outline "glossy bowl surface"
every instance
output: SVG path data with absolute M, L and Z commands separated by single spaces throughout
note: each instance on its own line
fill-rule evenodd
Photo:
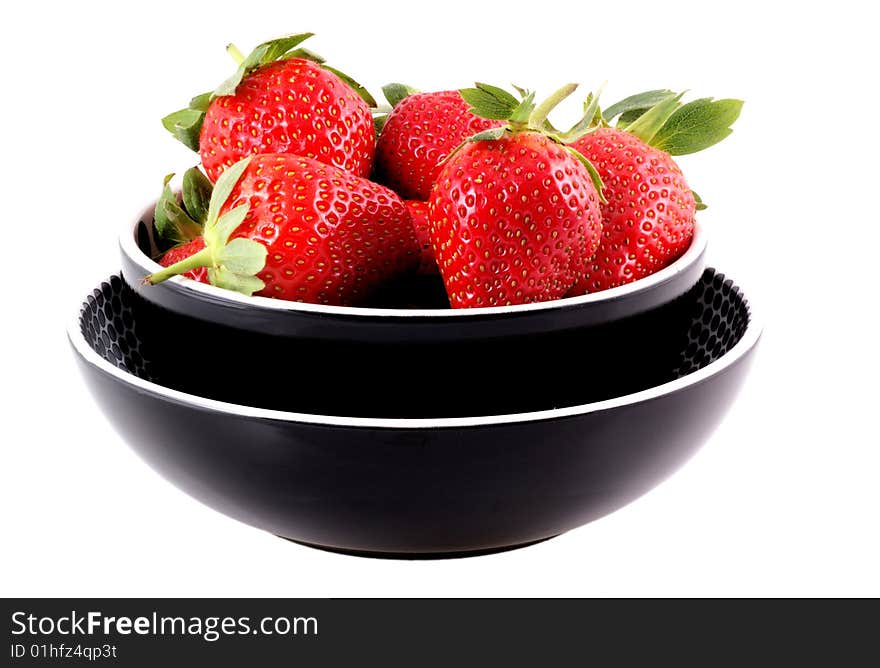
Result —
M 414 558 L 476 555 L 526 545 L 560 534 L 616 510 L 651 489 L 682 465 L 714 431 L 743 383 L 760 335 L 760 325 L 742 292 L 721 274 L 708 269 L 677 312 L 682 321 L 666 323 L 679 334 L 677 347 L 661 354 L 668 365 L 666 381 L 636 392 L 591 403 L 577 403 L 583 380 L 573 384 L 570 399 L 551 409 L 493 414 L 482 409 L 482 395 L 472 396 L 473 414 L 459 417 L 394 419 L 333 413 L 290 412 L 220 401 L 162 385 L 163 366 L 131 304 L 136 297 L 117 276 L 107 280 L 90 295 L 70 325 L 69 336 L 84 377 L 98 404 L 125 441 L 155 470 L 198 500 L 234 518 L 286 538 L 325 549 L 365 555 Z M 558 368 L 554 380 L 564 385 L 565 376 Z M 653 352 L 647 347 L 638 352 L 648 358 Z
M 408 277 L 376 296 L 370 307 L 341 307 L 300 303 L 261 297 L 249 297 L 177 276 L 157 286 L 143 285 L 143 278 L 161 268 L 153 259 L 161 254 L 163 248 L 153 227 L 153 206 L 149 206 L 140 216 L 134 226 L 126 225 L 120 236 L 122 278 L 147 302 L 185 320 L 198 320 L 259 335 L 357 343 L 428 343 L 536 335 L 606 324 L 655 309 L 684 294 L 699 280 L 705 266 L 706 235 L 698 223 L 690 247 L 681 258 L 661 271 L 633 283 L 597 293 L 534 304 L 466 309 L 450 309 L 440 277 Z

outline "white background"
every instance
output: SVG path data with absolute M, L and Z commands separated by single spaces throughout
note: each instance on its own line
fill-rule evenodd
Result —
M 0 185 L 3 283 L 2 369 L 0 594 L 7 595 L 349 596 L 880 595 L 880 461 L 877 430 L 878 115 L 876 22 L 862 12 L 868 3 L 660 3 L 503 3 L 442 1 L 433 11 L 413 2 L 152 2 L 146 3 L 11 3 L 4 10 Z M 429 90 L 467 85 L 475 79 L 532 86 L 545 93 L 572 79 L 592 88 L 607 80 L 605 101 L 654 87 L 689 88 L 694 96 L 741 97 L 747 102 L 732 138 L 702 154 L 680 159 L 691 184 L 711 206 L 699 216 L 711 235 L 711 261 L 746 287 L 766 319 L 766 333 L 747 387 L 715 436 L 683 470 L 646 497 L 606 518 L 533 548 L 489 557 L 441 562 L 390 562 L 338 556 L 299 547 L 221 516 L 185 496 L 148 469 L 110 429 L 77 375 L 63 329 L 86 291 L 118 268 L 115 236 L 156 193 L 164 174 L 194 165 L 194 156 L 165 133 L 158 119 L 231 73 L 224 46 L 231 39 L 244 49 L 277 34 L 306 30 L 319 33 L 308 45 L 376 90 L 395 79 Z

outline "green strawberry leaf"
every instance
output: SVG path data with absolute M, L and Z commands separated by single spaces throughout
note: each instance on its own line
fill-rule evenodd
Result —
M 605 85 L 604 82 L 599 88 L 595 94 L 589 93 L 584 103 L 584 108 L 583 117 L 590 119 L 591 124 L 597 126 L 601 124 L 602 120 L 602 115 L 599 105 L 599 101 Z
M 298 48 L 280 57 L 281 60 L 293 59 L 295 58 L 312 61 L 319 64 L 323 64 L 327 61 L 324 57 L 309 49 L 305 48 Z
M 557 136 L 564 143 L 571 143 L 577 140 L 598 128 L 597 121 L 597 117 L 599 113 L 599 98 L 601 94 L 601 87 L 596 95 L 590 94 L 584 104 L 584 112 L 581 118 L 570 130 Z
M 679 106 L 679 102 L 685 92 L 665 98 L 650 108 L 624 129 L 636 136 L 646 143 L 651 144 L 654 137 Z
M 599 173 L 589 160 L 580 152 L 570 146 L 565 146 L 565 150 L 569 152 L 573 156 L 585 167 L 589 174 L 592 182 L 598 194 L 601 203 L 606 205 L 607 201 L 604 195 L 604 184 Z
M 673 155 L 683 155 L 698 152 L 723 140 L 732 133 L 731 126 L 739 117 L 744 101 L 733 99 L 714 100 L 710 98 L 702 98 L 683 105 L 672 114 L 654 136 L 650 143 L 657 148 Z
M 322 56 L 306 48 L 299 48 L 283 55 L 280 59 L 288 59 L 297 58 L 311 61 L 320 64 L 327 62 Z
M 169 184 L 174 175 L 173 173 L 165 177 L 161 194 L 154 211 L 154 223 L 157 231 L 161 237 L 175 243 L 183 243 L 201 235 L 202 229 L 201 224 L 188 215 L 186 211 L 181 207 Z
M 388 114 L 381 114 L 373 117 L 373 121 L 375 132 L 377 136 L 381 133 L 388 118 Z
M 195 152 L 199 152 L 199 138 L 204 118 L 204 112 L 189 108 L 185 108 L 172 113 L 162 118 L 162 125 L 179 141 Z
M 251 239 L 237 238 L 230 241 L 218 254 L 217 263 L 227 270 L 237 274 L 254 275 L 264 268 L 267 255 L 267 248 L 258 242 Z
M 615 126 L 622 129 L 631 124 L 643 115 L 649 108 L 642 109 L 636 109 L 628 111 L 620 115 Z
M 416 89 L 403 83 L 389 83 L 382 87 L 382 91 L 385 98 L 392 108 L 397 106 L 402 100 L 409 96 L 420 92 Z
M 249 204 L 244 204 L 228 211 L 217 220 L 215 224 L 206 226 L 205 233 L 206 245 L 210 245 L 213 248 L 222 248 L 226 246 L 231 235 L 244 220 L 249 210 Z
M 696 191 L 690 190 L 695 200 L 696 207 L 695 207 L 697 211 L 706 210 L 708 207 L 703 201 Z
M 503 89 L 487 84 L 477 82 L 475 88 L 464 88 L 459 91 L 464 100 L 470 105 L 469 111 L 481 117 L 493 120 L 508 120 L 516 109 L 520 106 L 520 101 Z
M 214 186 L 198 167 L 192 167 L 185 172 L 183 178 L 182 192 L 184 207 L 192 219 L 202 224 L 207 220 L 209 204 Z
M 195 152 L 199 152 L 199 137 L 206 112 L 214 93 L 204 93 L 191 99 L 188 107 L 169 114 L 162 119 L 163 126 L 178 140 Z
M 531 115 L 535 108 L 535 92 L 526 92 L 521 101 L 511 114 L 509 122 L 516 125 L 524 125 L 528 124 Z M 549 125 L 549 121 L 544 120 L 546 124 Z
M 675 93 L 667 89 L 659 89 L 632 95 L 611 105 L 603 110 L 603 117 L 609 122 L 617 116 L 627 116 L 626 122 L 630 123 L 635 120 L 650 108 L 668 98 L 673 97 Z
M 191 219 L 175 200 L 171 198 L 163 198 L 157 205 L 155 213 L 156 227 L 162 237 L 177 244 L 187 242 L 201 235 L 202 227 L 199 223 Z
M 265 288 L 265 283 L 260 279 L 255 276 L 235 273 L 221 267 L 209 267 L 208 272 L 209 280 L 212 285 L 244 294 L 248 296 Z
M 168 239 L 172 233 L 171 229 L 172 225 L 170 218 L 165 212 L 166 202 L 170 201 L 177 205 L 176 199 L 169 185 L 175 174 L 171 173 L 164 177 L 163 186 L 160 197 L 156 205 L 154 215 L 154 224 L 157 231 L 162 237 Z
M 217 97 L 234 94 L 237 87 L 243 78 L 253 70 L 279 59 L 302 42 L 311 37 L 315 33 L 300 33 L 264 42 L 257 46 L 242 61 L 240 52 L 231 44 L 227 46 L 227 50 L 239 63 L 236 72 L 213 91 L 213 97 Z
M 218 179 L 214 186 L 212 196 L 210 201 L 206 225 L 212 225 L 216 222 L 220 210 L 223 206 L 251 160 L 250 156 L 239 161 L 225 170 Z
M 350 76 L 343 72 L 327 65 L 322 65 L 323 69 L 331 72 L 339 77 L 350 87 L 372 108 L 379 106 L 377 102 L 367 89 Z
M 500 127 L 492 128 L 482 131 L 470 137 L 465 141 L 469 142 L 487 141 L 500 139 L 508 128 L 501 126 Z
M 237 68 L 234 74 L 222 82 L 213 92 L 212 98 L 224 96 L 233 95 L 244 77 L 248 72 L 248 60 L 244 60 Z M 261 51 L 259 46 L 251 55 L 253 55 L 259 51 L 260 56 L 264 55 L 265 51 L 265 46 Z
M 189 108 L 196 111 L 206 112 L 213 97 L 213 92 L 208 92 L 196 96 L 191 99 L 189 104 Z
M 265 54 L 258 62 L 256 66 L 262 65 L 276 61 L 296 47 L 301 43 L 314 35 L 314 33 L 307 32 L 290 35 L 265 42 L 262 44 L 267 47 Z
M 485 83 L 477 82 L 474 84 L 478 89 L 488 93 L 498 100 L 509 105 L 514 105 L 520 103 L 517 99 L 507 91 L 500 87 Z

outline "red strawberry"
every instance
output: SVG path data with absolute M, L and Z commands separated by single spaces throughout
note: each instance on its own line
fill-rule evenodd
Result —
M 430 225 L 427 202 L 416 200 L 405 200 L 405 204 L 410 214 L 412 225 L 421 249 L 421 258 L 418 270 L 418 274 L 437 274 L 438 270 L 430 233 Z
M 625 129 L 603 127 L 572 143 L 597 169 L 603 181 L 606 202 L 602 207 L 603 231 L 600 246 L 594 257 L 584 262 L 582 274 L 571 295 L 598 291 L 628 283 L 651 274 L 675 261 L 688 249 L 693 236 L 696 209 L 702 208 L 670 154 L 691 153 L 711 145 L 730 134 L 729 125 L 735 121 L 742 103 L 735 100 L 698 100 L 683 106 L 678 104 L 679 97 L 667 91 L 653 91 L 628 99 L 606 110 L 606 115 L 622 114 L 633 122 Z M 645 99 L 658 100 L 653 106 L 639 109 L 638 104 Z
M 398 102 L 385 121 L 377 143 L 375 167 L 377 178 L 407 199 L 427 200 L 444 160 L 467 138 L 481 131 L 501 125 L 499 121 L 479 117 L 469 111 L 469 106 L 457 90 L 431 93 L 418 93 L 407 96 Z
M 479 134 L 449 158 L 442 169 L 429 201 L 433 245 L 451 304 L 457 308 L 529 303 L 562 297 L 576 282 L 574 261 L 595 252 L 601 232 L 600 196 L 589 168 L 564 145 L 542 133 L 547 114 L 554 105 L 574 90 L 573 84 L 561 90 L 536 109 L 531 93 L 521 102 L 498 88 L 478 84 L 478 88 L 461 91 L 477 112 L 511 119 L 507 125 Z
M 205 243 L 203 238 L 201 236 L 169 249 L 160 259 L 159 264 L 164 267 L 168 267 L 181 261 L 191 256 L 205 248 Z M 204 267 L 197 267 L 183 274 L 201 283 L 209 283 L 207 269 Z
M 291 50 L 311 34 L 306 33 L 264 43 L 259 46 L 242 62 L 236 75 L 213 92 L 193 99 L 189 108 L 174 113 L 163 119 L 163 123 L 176 137 L 201 154 L 203 165 L 210 179 L 215 182 L 223 170 L 248 155 L 267 153 L 293 153 L 313 158 L 362 176 L 369 176 L 376 139 L 369 105 L 376 103 L 364 89 L 341 73 L 323 65 L 320 58 L 303 49 Z
M 694 229 L 695 199 L 679 167 L 669 155 L 652 147 L 625 131 L 612 128 L 603 128 L 578 140 L 574 145 L 597 169 L 603 181 L 607 203 L 602 205 L 603 232 L 600 246 L 596 254 L 585 266 L 574 293 L 594 292 L 628 283 L 651 274 L 672 262 L 683 254 L 690 244 Z
M 199 267 L 206 267 L 211 284 L 245 293 L 322 304 L 347 305 L 356 304 L 393 276 L 415 269 L 419 260 L 419 248 L 405 205 L 393 192 L 380 185 L 310 158 L 284 154 L 265 154 L 245 159 L 225 171 L 215 186 L 203 233 L 205 249 L 147 279 L 152 284 Z

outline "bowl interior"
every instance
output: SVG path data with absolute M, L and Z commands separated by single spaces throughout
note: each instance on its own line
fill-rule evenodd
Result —
M 364 344 L 303 338 L 294 342 L 285 337 L 257 336 L 251 332 L 219 331 L 209 323 L 192 322 L 185 331 L 171 329 L 161 309 L 154 310 L 116 275 L 107 280 L 87 298 L 80 313 L 80 329 L 89 346 L 105 360 L 138 377 L 190 394 L 242 405 L 311 414 L 354 417 L 423 418 L 501 415 L 581 405 L 637 392 L 685 376 L 720 358 L 741 339 L 749 323 L 749 304 L 733 282 L 713 269 L 707 269 L 689 293 L 659 308 L 602 326 L 514 338 L 492 338 L 437 344 Z

